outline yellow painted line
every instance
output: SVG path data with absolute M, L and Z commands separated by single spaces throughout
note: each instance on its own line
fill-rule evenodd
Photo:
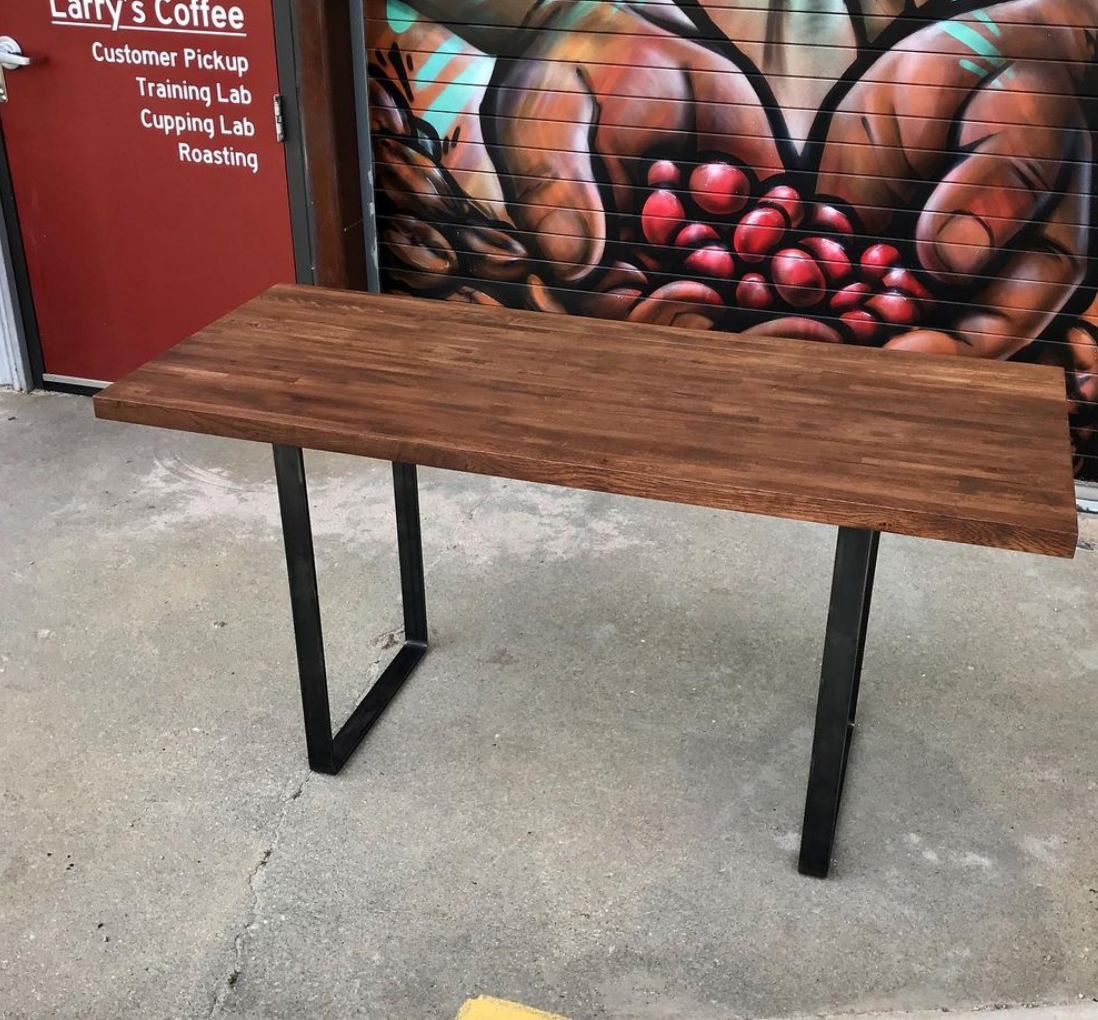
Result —
M 459 1012 L 457 1020 L 567 1020 L 560 1016 L 491 997 L 479 997 L 466 1001 Z

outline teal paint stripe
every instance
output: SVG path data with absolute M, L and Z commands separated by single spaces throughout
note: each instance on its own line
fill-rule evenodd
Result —
M 440 45 L 414 74 L 414 82 L 421 87 L 433 84 L 439 80 L 451 62 L 457 54 L 448 49 L 445 45 Z
M 582 0 L 566 10 L 553 26 L 556 31 L 567 31 L 589 14 L 598 8 L 605 5 L 596 0 Z M 619 9 L 619 4 L 615 3 L 610 6 L 615 11 Z
M 989 60 L 996 64 L 1001 64 L 1005 60 L 993 41 L 986 38 L 970 26 L 960 22 L 947 21 L 943 23 L 943 28 L 958 41 L 969 48 L 972 52 Z
M 386 7 L 386 17 L 390 28 L 399 35 L 411 28 L 418 18 L 416 11 L 400 0 L 387 0 Z
M 987 76 L 990 72 L 985 68 L 967 59 L 961 59 L 959 62 L 960 67 L 977 75 L 982 78 Z
M 438 46 L 433 52 L 437 54 L 444 53 L 455 55 L 468 55 L 474 52 L 468 44 L 455 35 L 447 38 L 442 42 Z
M 986 24 L 996 36 L 1001 36 L 1002 32 L 991 16 L 985 11 L 976 11 L 974 16 Z
M 464 88 L 485 86 L 491 78 L 495 61 L 491 58 L 482 56 L 473 59 L 434 99 L 423 116 L 435 129 L 441 137 L 445 137 L 449 132 L 455 120 L 465 112 L 461 109 L 469 100 L 459 101 L 459 96 Z

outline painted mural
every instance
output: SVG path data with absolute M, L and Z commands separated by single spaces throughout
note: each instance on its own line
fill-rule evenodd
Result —
M 1047 362 L 1064 367 L 1078 477 L 1098 480 L 1098 304 L 1095 300 L 1093 130 L 1096 123 L 1098 0 L 676 0 L 366 0 L 371 112 L 383 276 L 387 289 L 450 300 L 962 356 Z

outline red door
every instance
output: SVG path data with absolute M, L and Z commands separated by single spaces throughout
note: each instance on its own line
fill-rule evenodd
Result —
M 5 72 L 8 100 L 0 110 L 47 381 L 113 381 L 274 282 L 293 280 L 294 270 L 285 159 L 276 131 L 273 104 L 278 88 L 271 0 L 118 0 L 20 0 L 0 6 L 0 34 L 12 37 L 34 64 Z

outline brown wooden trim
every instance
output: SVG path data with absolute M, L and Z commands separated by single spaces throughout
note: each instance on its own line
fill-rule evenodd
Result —
M 315 237 L 316 281 L 320 285 L 343 289 L 365 290 L 367 285 L 356 117 L 350 14 L 348 0 L 294 0 L 299 68 L 301 117 L 313 211 Z

